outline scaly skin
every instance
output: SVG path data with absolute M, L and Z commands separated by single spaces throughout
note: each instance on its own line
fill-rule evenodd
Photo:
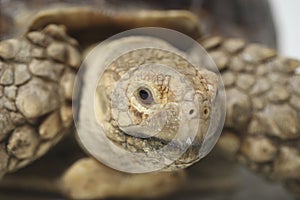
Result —
M 243 40 L 237 39 L 224 39 L 220 37 L 211 37 L 198 40 L 206 48 L 221 72 L 226 90 L 227 100 L 227 109 L 225 125 L 219 145 L 227 154 L 234 157 L 240 162 L 259 174 L 270 179 L 281 181 L 300 199 L 300 75 L 299 73 L 300 61 L 279 56 L 274 50 L 258 44 L 246 44 Z
M 293 192 L 299 197 L 300 183 L 300 155 L 299 100 L 300 79 L 296 72 L 300 61 L 279 57 L 275 51 L 259 45 L 246 45 L 242 40 L 226 40 L 219 38 L 208 38 L 200 41 L 215 61 L 221 72 L 227 92 L 227 115 L 224 132 L 220 144 L 230 155 L 234 155 L 238 160 L 264 176 L 282 181 Z M 3 42 L 0 46 L 1 63 L 4 69 L 0 79 L 2 85 L 1 106 L 2 121 L 1 146 L 0 158 L 1 174 L 17 169 L 40 156 L 51 146 L 56 142 L 55 137 L 60 138 L 65 128 L 70 129 L 71 121 L 70 106 L 65 106 L 71 99 L 71 94 L 68 88 L 73 85 L 70 77 L 75 75 L 76 62 L 65 58 L 72 58 L 71 53 L 67 50 L 69 56 L 59 58 L 59 54 L 50 52 L 57 52 L 59 48 L 52 51 L 48 48 L 47 55 L 38 53 L 29 55 L 29 57 L 12 56 L 2 49 Z M 51 69 L 47 74 L 38 74 L 45 71 L 35 70 L 31 63 L 35 62 L 34 56 L 41 56 L 38 60 L 55 60 L 73 67 L 65 67 L 59 72 Z M 60 97 L 54 104 L 47 102 L 47 107 L 40 94 L 28 100 L 22 96 L 22 88 L 35 88 L 29 90 L 37 91 L 41 86 L 51 100 Z M 15 76 L 11 76 L 12 63 L 17 66 L 20 62 L 25 64 L 30 78 L 21 83 L 17 83 L 21 78 L 12 79 L 8 77 L 18 77 L 15 71 Z M 60 34 L 54 34 L 50 38 L 66 42 L 71 45 L 75 42 L 68 37 L 64 37 Z M 50 132 L 41 130 L 43 125 L 59 128 Z M 24 140 L 17 127 L 23 128 L 27 134 Z M 31 44 L 36 42 L 32 38 L 29 47 L 43 46 Z M 63 74 L 70 72 L 70 75 L 63 79 Z M 13 42 L 10 47 L 13 53 L 15 47 Z M 22 38 L 16 43 L 29 40 Z M 15 113 L 22 117 L 11 117 Z M 23 105 L 31 105 L 38 110 Z M 17 51 L 17 55 L 25 51 Z M 37 80 L 37 84 L 29 85 Z M 64 118 L 68 122 L 64 125 Z M 48 144 L 43 148 L 43 143 Z M 15 96 L 13 90 L 17 90 Z M 52 126 L 52 122 L 58 124 Z M 58 92 L 53 95 L 53 91 Z M 67 115 L 62 116 L 62 112 Z M 49 122 L 44 124 L 44 120 Z
M 71 105 L 73 87 L 76 71 L 81 62 L 79 53 L 76 49 L 77 42 L 65 34 L 64 27 L 54 26 L 49 26 L 41 32 L 30 32 L 25 37 L 18 39 L 5 40 L 0 43 L 0 147 L 0 176 L 8 172 L 14 171 L 26 165 L 32 161 L 43 155 L 55 144 L 62 138 L 64 134 L 71 130 L 73 125 L 72 120 L 73 119 Z

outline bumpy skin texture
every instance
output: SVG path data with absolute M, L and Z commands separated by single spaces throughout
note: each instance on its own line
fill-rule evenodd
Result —
M 5 40 L 0 43 L 0 150 L 0 176 L 8 172 L 14 171 L 26 165 L 41 156 L 62 138 L 65 133 L 72 129 L 72 115 L 71 102 L 73 86 L 76 70 L 79 66 L 81 61 L 79 52 L 76 49 L 76 41 L 67 36 L 63 26 L 50 25 L 40 32 L 31 32 L 26 34 L 23 38 L 17 39 Z
M 299 73 L 300 61 L 279 56 L 275 51 L 262 45 L 254 44 L 250 44 L 246 45 L 244 41 L 239 39 L 229 39 L 225 40 L 219 37 L 211 37 L 199 40 L 202 45 L 206 48 L 221 72 L 226 90 L 227 100 L 227 110 L 225 126 L 220 140 L 219 145 L 228 154 L 235 157 L 238 161 L 253 170 L 272 180 L 279 180 L 285 183 L 288 189 L 292 191 L 299 199 L 300 195 L 300 75 Z

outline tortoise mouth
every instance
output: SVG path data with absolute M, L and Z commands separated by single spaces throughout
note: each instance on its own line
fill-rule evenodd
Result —
M 128 134 L 120 130 L 118 138 L 123 138 L 122 141 L 116 139 L 108 136 L 108 139 L 118 146 L 127 151 L 131 153 L 137 153 L 150 154 L 154 152 L 160 151 L 168 145 L 168 148 L 166 149 L 167 153 L 165 159 L 171 159 L 175 165 L 172 164 L 165 167 L 164 170 L 182 169 L 187 167 L 193 164 L 199 160 L 199 152 L 203 143 L 199 139 L 195 138 L 187 147 L 186 144 L 187 141 L 173 140 L 173 141 L 153 136 L 154 137 L 142 138 L 136 137 Z M 175 154 L 178 159 L 173 159 Z

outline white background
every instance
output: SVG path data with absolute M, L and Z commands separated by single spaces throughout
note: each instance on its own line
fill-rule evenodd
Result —
M 280 53 L 287 56 L 296 58 L 300 59 L 300 0 L 269 0 L 273 13 L 278 39 L 278 45 Z

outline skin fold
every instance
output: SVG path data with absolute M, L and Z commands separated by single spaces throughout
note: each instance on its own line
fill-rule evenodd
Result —
M 219 145 L 228 155 L 257 173 L 272 180 L 281 181 L 296 197 L 300 198 L 300 88 L 299 61 L 282 57 L 273 50 L 259 44 L 247 44 L 241 39 L 225 39 L 220 37 L 198 38 L 199 43 L 207 50 L 221 72 L 227 95 L 226 121 Z M 0 108 L 0 175 L 14 171 L 26 165 L 42 155 L 72 128 L 72 121 L 71 100 L 75 74 L 81 61 L 77 42 L 67 35 L 63 26 L 50 25 L 41 31 L 30 32 L 20 39 L 1 41 L 0 46 Z M 73 198 L 81 198 L 75 193 L 69 193 L 75 189 L 71 183 L 73 178 L 72 173 L 80 165 L 102 171 L 101 165 L 89 158 L 90 162 L 86 160 L 79 161 L 68 169 L 57 186 L 64 193 Z M 86 176 L 82 174 L 81 179 L 86 180 L 94 175 Z M 117 172 L 104 169 L 104 173 L 117 173 Z M 23 52 L 32 52 L 24 57 Z M 116 176 L 122 179 L 121 173 Z M 180 177 L 173 182 L 178 183 Z M 156 175 L 148 174 L 149 178 Z M 99 197 L 98 193 L 93 197 Z

